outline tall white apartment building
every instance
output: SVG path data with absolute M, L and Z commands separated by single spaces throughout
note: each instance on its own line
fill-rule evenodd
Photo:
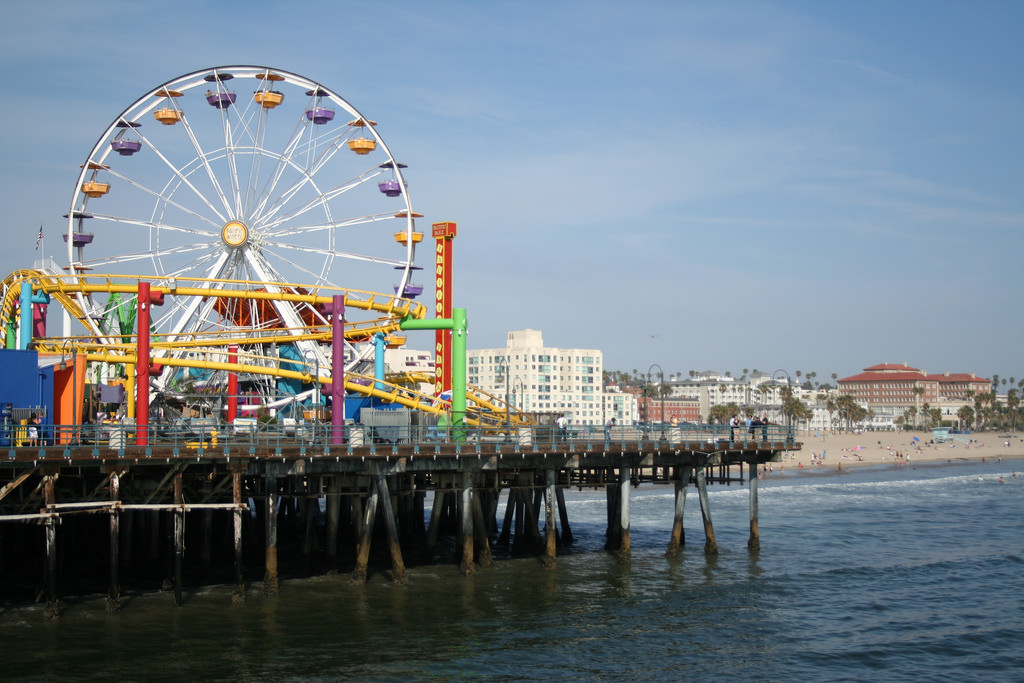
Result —
M 467 379 L 468 383 L 505 400 L 523 412 L 567 416 L 574 425 L 602 425 L 613 416 L 621 423 L 631 422 L 635 413 L 635 401 L 611 400 L 612 395 L 622 398 L 622 394 L 609 394 L 607 401 L 603 389 L 603 352 L 596 349 L 564 349 L 544 346 L 541 330 L 510 330 L 506 348 L 467 350 Z

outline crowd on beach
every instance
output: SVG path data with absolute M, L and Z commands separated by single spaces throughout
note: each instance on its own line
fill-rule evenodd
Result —
M 858 466 L 888 464 L 899 466 L 925 462 L 982 461 L 989 459 L 1024 459 L 1024 436 L 1019 434 L 989 433 L 972 434 L 967 442 L 935 442 L 924 432 L 903 431 L 853 434 L 839 432 L 798 435 L 796 440 L 801 444 L 800 450 L 782 452 L 781 463 L 766 464 L 761 471 L 766 474 L 793 469 L 831 470 L 840 471 Z

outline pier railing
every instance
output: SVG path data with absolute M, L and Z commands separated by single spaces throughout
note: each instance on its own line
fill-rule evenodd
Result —
M 229 424 L 210 419 L 192 419 L 167 424 L 153 423 L 144 428 L 125 423 L 70 425 L 39 425 L 34 440 L 26 426 L 12 426 L 0 432 L 0 453 L 6 452 L 11 459 L 28 450 L 45 456 L 75 453 L 79 456 L 90 452 L 96 457 L 110 457 L 111 453 L 148 441 L 147 447 L 176 455 L 194 455 L 196 451 L 234 454 L 280 452 L 284 449 L 340 454 L 412 445 L 418 452 L 451 444 L 472 446 L 486 444 L 526 451 L 565 450 L 592 450 L 604 447 L 663 449 L 678 444 L 708 443 L 715 448 L 756 448 L 760 443 L 795 442 L 795 430 L 791 426 L 771 424 L 751 428 L 709 424 L 657 424 L 592 427 L 574 426 L 562 429 L 554 425 L 479 427 L 465 426 L 452 427 L 409 425 L 372 426 L 361 424 L 346 424 L 343 429 L 315 421 L 262 422 L 254 421 Z M 145 429 L 146 440 L 137 439 Z

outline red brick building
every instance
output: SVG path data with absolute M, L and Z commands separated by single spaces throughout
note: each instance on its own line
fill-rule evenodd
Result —
M 934 405 L 945 402 L 970 403 L 969 391 L 975 395 L 992 390 L 990 380 L 965 373 L 930 374 L 906 364 L 900 365 L 884 363 L 863 369 L 863 373 L 837 380 L 839 391 L 852 395 L 859 404 L 866 406 L 918 406 L 928 403 Z M 917 396 L 914 390 L 918 387 L 924 392 Z
M 664 408 L 664 423 L 700 423 L 700 411 L 699 400 L 695 398 L 682 398 L 678 397 L 666 398 L 658 398 L 638 396 L 639 421 L 656 423 L 662 421 L 662 404 Z

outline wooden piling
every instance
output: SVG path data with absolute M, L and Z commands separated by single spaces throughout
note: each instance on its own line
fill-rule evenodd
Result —
M 461 495 L 459 509 L 461 516 L 461 541 L 462 555 L 460 561 L 459 570 L 462 575 L 472 574 L 474 570 L 474 546 L 472 504 L 473 492 L 473 473 L 467 470 L 463 470 L 462 475 Z
M 624 465 L 620 469 L 620 476 L 618 502 L 619 508 L 619 524 L 621 532 L 617 554 L 620 560 L 628 562 L 631 558 L 630 521 L 630 500 L 631 468 Z
M 182 568 L 184 549 L 184 505 L 182 481 L 182 473 L 180 469 L 175 473 L 173 481 L 173 490 L 175 509 L 173 513 L 174 527 L 174 597 L 175 605 L 180 607 L 183 601 L 182 592 Z
M 232 500 L 234 505 L 233 514 L 233 539 L 234 561 L 234 588 L 232 592 L 232 603 L 239 604 L 245 601 L 246 589 L 243 577 L 243 570 L 242 539 L 243 535 L 242 482 L 242 472 L 239 468 L 232 471 Z
M 56 535 L 57 515 L 53 507 L 55 503 L 55 482 L 57 474 L 45 474 L 43 480 L 43 494 L 45 511 L 49 513 L 45 522 L 46 556 L 46 573 L 47 601 L 45 609 L 45 615 L 48 620 L 58 620 L 60 616 L 60 607 L 57 586 L 57 542 Z
M 275 596 L 279 594 L 278 558 L 277 536 L 278 538 L 278 520 L 277 503 L 278 499 L 276 470 L 272 466 L 268 466 L 265 483 L 266 487 L 265 542 L 265 559 L 264 594 L 268 596 Z
M 326 509 L 326 522 L 325 527 L 326 539 L 327 571 L 332 574 L 338 570 L 338 532 L 341 503 L 340 490 L 337 476 L 331 476 L 328 481 Z
M 545 550 L 541 560 L 544 566 L 552 569 L 556 567 L 557 541 L 557 531 L 555 519 L 557 472 L 553 469 L 546 469 L 545 505 Z
M 670 557 L 677 556 L 681 548 L 685 543 L 685 532 L 683 522 L 684 516 L 686 495 L 693 467 L 689 465 L 684 465 L 677 469 L 678 475 L 674 482 L 675 501 L 673 523 L 670 540 L 666 555 Z
M 406 572 L 400 544 L 399 534 L 386 477 L 382 475 L 376 475 L 376 485 L 379 498 L 379 504 L 382 509 L 388 540 L 389 550 L 392 563 L 393 582 L 403 585 L 406 581 Z
M 706 483 L 706 475 L 704 466 L 697 466 L 696 480 L 704 529 L 706 538 L 705 547 L 705 554 L 713 555 L 718 553 L 710 511 Z
M 365 505 L 363 521 L 357 547 L 356 565 L 350 577 L 352 582 L 361 584 L 367 581 L 369 556 L 379 496 L 378 488 L 375 483 L 371 483 L 368 497 Z
M 477 550 L 478 562 L 481 567 L 487 568 L 493 566 L 493 558 L 490 546 L 490 535 L 488 525 L 485 519 L 483 507 L 482 497 L 479 490 L 475 490 L 472 500 L 472 510 L 474 522 L 474 540 Z
M 117 471 L 110 473 L 109 482 L 110 499 L 115 504 L 111 506 L 109 514 L 109 579 L 108 594 L 106 602 L 106 611 L 111 614 L 120 613 L 120 580 L 119 576 L 120 556 L 120 524 L 119 493 L 120 475 Z
M 569 545 L 573 543 L 574 539 L 571 529 L 567 510 L 565 502 L 564 489 L 556 486 L 556 495 L 558 510 L 560 516 L 561 528 L 561 535 L 560 539 L 563 545 Z
M 758 467 L 756 463 L 751 462 L 747 464 L 749 472 L 749 516 L 750 532 L 747 545 L 749 550 L 756 551 L 760 548 L 758 513 L 758 498 L 757 494 L 758 484 Z

